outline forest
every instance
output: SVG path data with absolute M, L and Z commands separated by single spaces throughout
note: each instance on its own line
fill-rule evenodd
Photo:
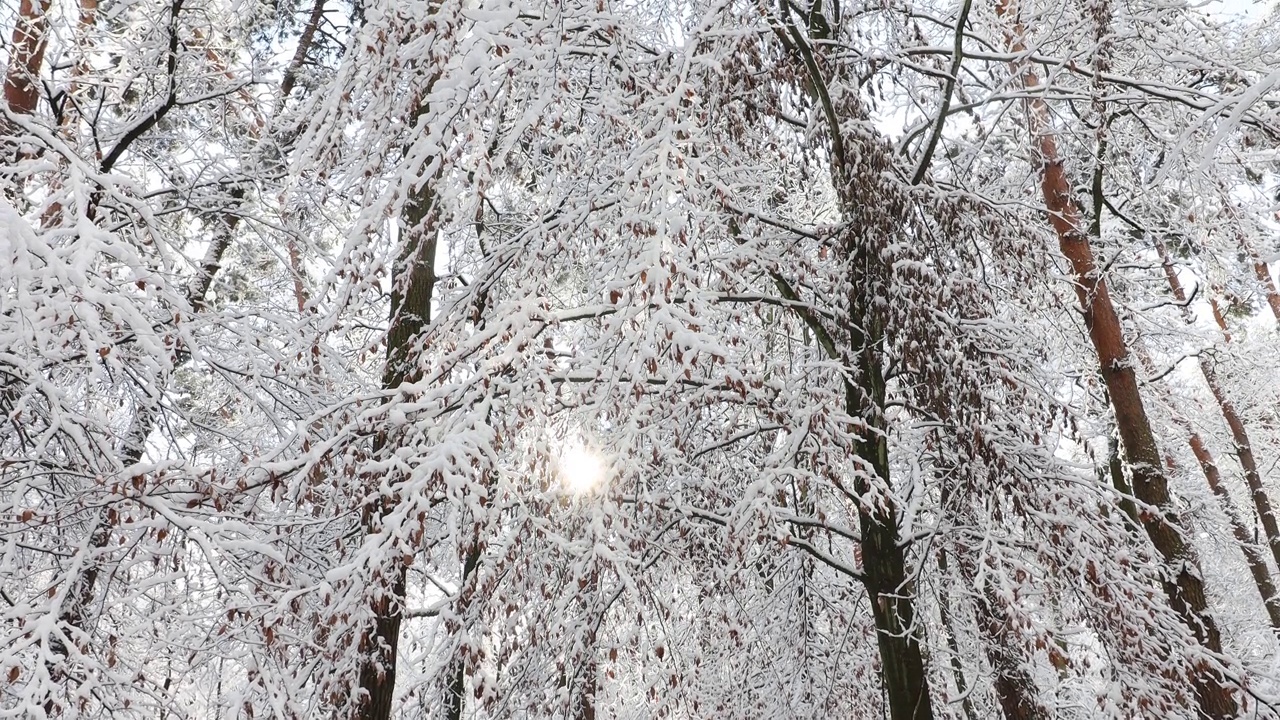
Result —
M 1167 0 L 4 0 L 0 15 L 0 718 L 450 720 L 763 719 L 972 720 L 1280 718 L 1280 178 L 1280 4 Z

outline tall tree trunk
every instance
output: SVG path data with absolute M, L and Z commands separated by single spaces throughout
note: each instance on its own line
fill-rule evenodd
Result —
M 382 387 L 386 390 L 394 390 L 421 378 L 418 349 L 414 342 L 429 323 L 436 276 L 434 272 L 437 240 L 430 217 L 434 211 L 433 179 L 429 179 L 406 203 L 403 213 L 403 246 L 394 268 Z M 362 720 L 387 720 L 391 714 L 396 672 L 398 639 L 403 616 L 408 566 L 398 557 L 391 560 L 390 578 L 374 600 L 375 622 L 370 634 L 362 640 L 363 654 L 358 682 L 358 717 Z M 364 515 L 363 530 L 367 536 L 380 532 L 383 521 L 400 499 L 394 495 L 378 497 Z M 462 697 L 451 679 L 451 691 L 446 694 L 446 710 L 452 701 L 457 703 L 456 715 L 451 711 L 446 714 L 452 720 L 461 714 Z M 387 437 L 380 433 L 375 442 L 375 455 L 387 449 Z M 479 558 L 469 554 L 464 568 L 463 581 L 471 574 L 468 570 Z M 449 673 L 458 674 L 465 669 L 451 667 Z
M 67 595 L 68 603 L 59 614 L 59 623 L 73 634 L 82 632 L 86 624 L 85 611 L 92 603 L 98 591 L 98 580 L 103 567 L 99 555 L 109 546 L 115 524 L 115 514 L 104 511 L 97 514 L 86 548 L 88 555 L 84 568 Z M 185 291 L 185 297 L 192 311 L 197 314 L 206 310 L 208 294 L 241 219 L 239 212 L 228 211 L 218 215 L 215 232 Z M 119 444 L 119 461 L 123 469 L 140 463 L 145 453 L 146 442 L 160 420 L 162 396 L 166 383 L 161 382 L 137 411 Z M 80 0 L 80 29 L 86 34 L 96 20 L 97 0 Z M 245 200 L 245 185 L 237 185 L 230 190 L 230 198 L 237 207 Z M 189 352 L 179 347 L 172 359 L 172 365 L 176 367 L 188 360 Z M 299 45 L 298 54 L 305 57 L 313 38 L 305 37 L 307 45 Z M 54 657 L 67 657 L 67 648 L 54 647 Z M 212 64 L 226 72 L 220 57 L 211 55 Z M 50 668 L 51 678 L 64 675 L 60 668 Z M 50 711 L 52 699 L 46 703 L 46 712 Z M 7 78 L 6 95 L 9 86 Z
M 1034 693 L 1035 685 L 1023 657 L 1017 651 L 1021 646 L 1016 640 L 1009 638 L 1010 619 L 1004 609 L 1004 600 L 997 595 L 988 583 L 974 600 L 984 642 L 984 647 L 994 673 L 993 683 L 998 700 L 1006 720 L 1049 720 L 1048 712 L 1039 702 Z
M 858 507 L 863 580 L 871 604 L 881 664 L 880 674 L 891 720 L 932 720 L 933 714 L 923 656 L 914 616 L 914 589 L 907 578 L 905 549 L 900 537 L 896 503 L 892 500 L 885 414 L 886 390 L 882 367 L 883 333 L 870 310 L 876 299 L 866 291 L 874 282 L 856 283 L 845 328 L 848 335 L 848 351 L 857 354 L 850 360 L 815 314 L 800 310 L 800 314 L 826 353 L 833 361 L 847 361 L 856 366 L 855 378 L 844 380 L 846 414 L 863 422 L 851 432 L 857 437 L 854 450 L 860 462 L 853 479 L 854 492 L 861 500 Z M 859 240 L 855 239 L 845 245 L 850 269 L 868 266 L 865 250 L 857 247 Z M 771 274 L 782 296 L 794 302 L 800 298 L 788 281 L 777 273 Z
M 886 198 L 876 196 L 878 186 L 873 180 L 870 191 L 861 190 L 865 178 L 852 176 L 854 165 L 845 154 L 844 133 L 812 43 L 830 41 L 831 29 L 819 11 L 804 17 L 805 29 L 800 29 L 790 7 L 783 4 L 779 37 L 806 74 L 805 88 L 820 109 L 830 132 L 832 179 L 846 217 L 881 221 L 851 230 L 844 243 L 844 255 L 853 288 L 840 336 L 848 345 L 837 349 L 833 338 L 814 317 L 805 318 L 829 354 L 856 370 L 854 378 L 845 381 L 845 410 L 850 417 L 860 419 L 854 450 L 860 461 L 852 482 L 859 502 L 860 549 L 863 565 L 863 582 L 869 596 L 881 662 L 881 675 L 891 720 L 930 720 L 934 717 L 919 632 L 914 614 L 915 590 L 907 576 L 906 547 L 902 541 L 897 508 L 893 500 L 888 451 L 884 362 L 885 329 L 876 308 L 881 299 L 874 296 L 880 285 L 877 277 L 863 276 L 879 267 L 878 247 L 893 233 L 898 218 L 884 219 L 892 203 L 869 216 L 864 206 Z M 868 154 L 863 171 L 871 176 L 887 171 L 894 161 L 886 155 L 888 151 L 871 140 L 857 149 Z M 862 119 L 854 90 L 840 110 Z M 795 292 L 781 277 L 774 275 L 782 294 L 795 298 Z
M 994 673 L 992 681 L 995 694 L 1005 720 L 1048 720 L 1049 714 L 1037 697 L 1036 684 L 1028 669 L 1030 659 L 1025 651 L 1025 644 L 1012 634 L 1013 622 L 1004 599 L 997 594 L 991 584 L 980 581 L 979 565 L 981 561 L 973 547 L 961 540 L 953 547 L 958 573 L 964 587 L 973 592 L 973 608 L 981 645 Z M 975 517 L 970 509 L 962 513 L 961 525 L 977 526 Z M 949 506 L 951 491 L 943 484 L 941 506 Z M 939 555 L 939 569 L 945 574 L 947 568 L 945 551 Z
M 1255 274 L 1261 285 L 1269 307 L 1279 326 L 1280 324 L 1280 293 L 1277 288 L 1268 266 L 1243 239 L 1241 243 L 1251 259 L 1254 268 Z
M 1107 473 L 1110 477 L 1112 485 L 1120 495 L 1119 505 L 1131 523 L 1132 530 L 1137 533 L 1142 532 L 1142 525 L 1136 504 L 1133 499 L 1133 488 L 1128 479 L 1124 474 L 1123 463 L 1120 456 L 1119 443 L 1114 435 L 1108 439 Z
M 12 137 L 23 134 L 11 116 L 32 116 L 37 112 L 40 96 L 38 82 L 48 41 L 49 26 L 47 14 L 51 0 L 21 0 L 12 34 L 12 41 L 9 47 L 9 63 L 5 70 L 3 95 L 9 113 L 0 112 L 0 165 L 28 158 L 28 152 Z M 20 177 L 15 179 L 16 190 L 9 191 L 15 196 L 20 194 L 24 180 Z
M 1188 444 L 1202 471 L 1211 490 L 1218 499 L 1223 512 L 1226 516 L 1255 583 L 1273 629 L 1280 631 L 1280 598 L 1264 556 L 1255 543 L 1221 478 L 1220 472 L 1212 455 L 1201 437 L 1187 419 L 1176 412 L 1171 412 L 1171 419 L 1188 434 Z M 1136 350 L 1146 372 L 1153 373 L 1155 366 L 1143 347 L 1139 345 Z M 1176 463 L 1170 455 L 1165 458 L 1166 467 L 1172 470 L 1176 468 Z
M 872 309 L 877 299 L 870 290 L 877 285 L 868 278 L 866 282 L 855 282 L 844 327 L 848 344 L 844 351 L 814 313 L 798 311 L 830 359 L 855 366 L 856 374 L 844 382 L 846 414 L 862 422 L 850 431 L 858 438 L 853 448 L 859 462 L 853 478 L 854 494 L 861 499 L 858 509 L 861 538 L 859 544 L 863 573 L 862 580 L 870 599 L 881 663 L 881 675 L 891 720 L 932 720 L 933 714 L 924 660 L 914 615 L 915 590 L 908 578 L 905 545 L 901 542 L 897 508 L 892 496 L 887 437 L 886 394 L 882 354 L 885 337 Z M 872 266 L 866 248 L 859 248 L 867 239 L 851 238 L 844 247 L 851 272 Z M 788 281 L 777 273 L 771 274 L 782 296 L 796 302 L 800 298 Z
M 892 720 L 932 720 L 933 714 L 914 611 L 914 592 L 907 579 L 905 551 L 900 536 L 896 506 L 886 491 L 891 487 L 887 439 L 887 424 L 884 413 L 886 391 L 879 354 L 883 339 L 863 304 L 856 302 L 850 322 L 852 347 L 861 349 L 858 358 L 858 389 L 847 383 L 846 403 L 849 416 L 862 418 L 866 425 L 855 447 L 864 466 L 855 477 L 855 493 L 864 500 L 859 506 L 864 583 L 870 597 L 881 660 L 881 674 Z M 861 328 L 871 326 L 871 334 L 864 334 Z
M 1194 634 L 1200 645 L 1214 653 L 1221 653 L 1221 635 L 1210 612 L 1195 550 L 1187 541 L 1169 493 L 1168 482 L 1162 470 L 1160 454 L 1139 391 L 1128 348 L 1102 272 L 1095 263 L 1084 217 L 1059 157 L 1047 106 L 1038 96 L 1025 101 L 1027 116 L 1041 177 L 1042 192 L 1061 251 L 1072 266 L 1077 297 L 1100 364 L 1100 372 L 1111 399 L 1126 460 L 1131 469 L 1135 497 L 1155 511 L 1140 514 L 1142 525 L 1165 564 L 1164 590 L 1171 607 Z M 1193 670 L 1196 697 L 1201 713 L 1210 718 L 1232 718 L 1239 710 L 1234 694 L 1222 674 L 1206 663 Z M 1011 0 L 1000 0 L 996 12 L 1011 25 L 1006 37 L 1011 52 L 1019 56 L 1025 53 L 1024 32 Z M 1016 65 L 1024 90 L 1033 91 L 1041 85 L 1032 68 Z
M 298 46 L 292 59 L 286 68 L 281 82 L 280 103 L 284 104 L 296 84 L 297 76 L 308 57 L 308 50 L 313 42 L 317 31 L 325 13 L 326 0 L 314 0 L 310 15 L 307 22 L 304 26 L 298 42 Z
M 1029 672 L 1026 654 L 1019 651 L 1024 645 L 1010 636 L 1011 619 L 1006 611 L 1003 599 L 999 598 L 988 583 L 976 590 L 977 579 L 976 560 L 972 551 L 962 545 L 955 550 L 960 577 L 965 587 L 975 592 L 973 607 L 981 644 L 994 673 L 992 681 L 997 701 L 1006 720 L 1048 720 L 1049 714 L 1035 695 L 1036 683 Z M 945 575 L 947 566 L 945 553 L 939 555 L 939 569 Z M 972 717 L 972 707 L 966 702 L 966 712 Z
M 1280 292 L 1277 287 L 1268 265 L 1257 253 L 1241 229 L 1237 227 L 1236 232 L 1241 252 L 1249 258 L 1268 305 L 1278 325 L 1280 325 Z M 1232 202 L 1224 194 L 1223 202 Z M 1280 212 L 1276 215 L 1280 219 Z
M 444 716 L 446 720 L 462 720 L 465 708 L 467 668 L 466 658 L 459 654 L 455 654 L 448 664 L 445 673 L 448 682 L 443 699 Z M 459 584 L 459 604 L 465 604 L 468 600 L 468 596 L 473 595 L 476 581 L 475 575 L 479 562 L 481 551 L 479 544 L 479 538 L 475 538 L 473 546 L 465 551 L 463 563 L 462 578 Z M 389 717 L 389 706 L 385 713 L 379 717 Z
M 1280 527 L 1269 497 L 1266 493 L 1252 448 L 1252 444 L 1243 420 L 1227 395 L 1218 378 L 1212 361 L 1202 353 L 1198 359 L 1203 377 L 1210 390 L 1231 433 L 1238 459 L 1244 474 L 1257 515 L 1263 527 L 1272 556 L 1280 568 Z M 1180 304 L 1184 318 L 1189 323 L 1193 322 L 1187 296 L 1181 284 L 1168 249 L 1162 240 L 1157 237 L 1152 240 L 1161 260 L 1165 276 L 1173 294 Z M 1221 325 L 1224 335 L 1229 340 L 1225 325 Z M 1220 314 L 1214 312 L 1222 324 Z
M 49 28 L 47 14 L 51 0 L 21 0 L 12 36 L 9 64 L 6 70 L 4 84 L 4 96 L 11 114 L 30 115 L 36 111 L 40 95 L 37 84 L 43 62 Z
M 1204 474 L 1212 492 L 1217 496 L 1231 526 L 1233 535 L 1241 549 L 1274 630 L 1280 631 L 1280 599 L 1264 556 L 1253 542 L 1249 531 L 1242 521 L 1228 491 L 1223 484 L 1213 458 L 1199 435 L 1193 431 L 1189 436 L 1189 443 L 1193 453 Z M 1190 427 L 1188 422 L 1183 427 Z

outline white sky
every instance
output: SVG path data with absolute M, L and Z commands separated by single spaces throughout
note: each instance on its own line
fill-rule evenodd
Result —
M 1242 17 L 1254 20 L 1261 18 L 1275 5 L 1276 0 L 1211 0 L 1203 5 L 1204 9 L 1211 14 L 1229 16 Z

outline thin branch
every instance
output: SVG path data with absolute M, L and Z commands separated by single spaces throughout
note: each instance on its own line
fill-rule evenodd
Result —
M 783 20 L 795 43 L 795 50 L 800 56 L 810 77 L 810 83 L 821 106 L 831 134 L 832 154 L 841 175 L 846 172 L 845 154 L 840 126 L 827 88 L 814 57 L 810 46 L 792 20 L 789 11 L 784 14 Z M 790 10 L 784 2 L 783 7 Z
M 435 604 L 424 608 L 413 608 L 407 609 L 402 612 L 402 617 L 411 619 L 416 618 L 431 618 L 439 616 L 453 601 L 453 598 L 446 597 Z
M 168 77 L 166 97 L 161 104 L 126 131 L 117 143 L 102 161 L 99 168 L 101 173 L 109 173 L 120 158 L 136 140 L 162 120 L 177 104 L 177 68 L 179 52 L 178 18 L 185 0 L 173 0 L 170 10 L 171 14 L 169 32 L 168 55 L 166 69 Z
M 964 55 L 963 48 L 964 32 L 971 6 L 972 0 L 963 0 L 956 26 L 954 44 L 950 68 L 942 96 L 941 104 L 933 130 L 923 151 L 911 180 L 911 185 L 917 185 L 922 181 L 927 172 L 937 145 L 941 137 Z

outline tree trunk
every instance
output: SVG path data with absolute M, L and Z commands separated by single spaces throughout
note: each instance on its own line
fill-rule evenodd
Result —
M 1279 326 L 1280 324 L 1280 295 L 1266 263 L 1260 260 L 1250 247 L 1248 251 L 1252 259 L 1256 275 L 1262 285 L 1269 306 Z
M 1020 646 L 1016 639 L 1008 638 L 1010 624 L 1002 599 L 995 594 L 990 585 L 986 585 L 975 599 L 977 615 L 984 641 L 984 647 L 995 676 L 993 680 L 996 695 L 1006 720 L 1048 720 L 1049 714 L 1034 695 L 1035 684 L 1022 658 L 1013 649 Z
M 885 387 L 879 354 L 882 338 L 869 322 L 870 312 L 862 312 L 864 302 L 855 302 L 850 323 L 852 348 L 860 348 L 858 389 L 846 382 L 846 404 L 850 416 L 862 418 L 866 425 L 857 444 L 857 453 L 864 466 L 855 479 L 856 494 L 864 499 L 859 508 L 864 581 L 871 603 L 881 661 L 881 674 L 892 720 L 932 720 L 933 714 L 914 612 L 914 593 L 907 580 L 905 550 L 901 543 L 896 508 L 888 493 L 873 487 L 869 470 L 884 491 L 891 487 L 887 440 L 887 424 L 884 417 Z M 861 329 L 870 325 L 872 335 L 866 336 Z
M 854 378 L 844 380 L 846 414 L 861 421 L 854 450 L 861 462 L 852 481 L 859 501 L 860 548 L 863 565 L 863 582 L 869 596 L 881 662 L 881 675 L 891 720 L 933 720 L 933 711 L 914 609 L 914 589 L 906 574 L 906 550 L 901 540 L 897 510 L 893 498 L 888 454 L 884 362 L 885 329 L 876 312 L 878 281 L 874 274 L 879 266 L 877 250 L 892 233 L 897 217 L 884 222 L 888 205 L 870 217 L 882 221 L 852 230 L 845 242 L 844 253 L 853 288 L 840 338 L 849 344 L 840 350 L 816 320 L 809 322 L 833 358 L 846 362 L 857 371 Z M 789 9 L 783 6 L 783 42 L 808 77 L 804 88 L 821 108 L 831 136 L 832 179 L 846 218 L 868 217 L 865 205 L 880 200 L 873 182 L 871 192 L 861 190 L 863 177 L 851 177 L 853 165 L 848 160 L 837 110 L 814 53 L 813 41 L 830 41 L 830 28 L 819 13 L 810 15 L 802 32 Z M 893 163 L 883 148 L 870 141 L 858 149 L 872 155 L 869 165 L 886 171 Z M 851 106 L 841 106 L 840 111 L 858 116 L 863 114 L 856 104 L 855 90 Z M 775 276 L 781 287 L 786 282 Z
M 1275 585 L 1263 555 L 1253 543 L 1248 529 L 1241 520 L 1228 491 L 1223 485 L 1214 460 L 1198 434 L 1191 432 L 1188 442 L 1205 475 L 1210 488 L 1218 498 L 1231 526 L 1233 534 L 1244 556 L 1267 613 L 1273 629 L 1280 631 L 1280 597 L 1277 597 Z
M 291 93 L 296 83 L 298 73 L 307 59 L 307 50 L 314 40 L 315 35 L 324 16 L 326 0 L 315 0 L 307 22 L 300 36 L 297 49 L 284 73 L 281 84 L 280 103 L 283 104 Z
M 853 479 L 855 492 L 862 500 L 858 507 L 861 536 L 859 551 L 863 565 L 863 582 L 871 603 L 880 654 L 882 680 L 892 720 L 930 720 L 933 716 L 922 652 L 914 620 L 914 590 L 907 580 L 905 550 L 900 540 L 896 506 L 891 497 L 885 410 L 885 387 L 880 354 L 883 338 L 868 309 L 876 298 L 860 296 L 874 283 L 854 283 L 858 296 L 851 300 L 847 326 L 849 348 L 856 351 L 857 378 L 844 381 L 846 413 L 864 423 L 851 431 L 860 438 L 855 444 L 855 453 L 862 462 Z M 802 310 L 798 312 L 830 359 L 839 362 L 848 361 L 816 315 Z M 776 272 L 771 274 L 782 296 L 796 302 L 800 298 L 787 280 Z M 866 266 L 865 254 L 847 246 L 851 268 Z
M 435 280 L 434 268 L 437 243 L 430 217 L 434 209 L 435 198 L 429 181 L 406 202 L 403 214 L 403 247 L 394 269 L 382 386 L 386 390 L 393 390 L 420 379 L 421 374 L 416 340 L 429 323 Z M 362 663 L 358 681 L 358 717 L 362 720 L 388 720 L 391 714 L 396 676 L 397 651 L 406 587 L 407 565 L 393 552 L 389 582 L 374 601 L 376 619 L 370 635 L 364 638 Z M 363 532 L 367 535 L 377 534 L 386 515 L 396 506 L 398 498 L 394 495 L 377 498 L 365 512 Z M 456 698 L 457 714 L 446 714 L 451 719 L 460 716 L 462 699 L 451 682 L 451 692 L 446 694 L 446 709 L 450 708 L 450 698 Z M 375 442 L 375 455 L 387 450 L 387 437 L 380 433 Z M 463 672 L 450 666 L 450 673 Z M 468 555 L 468 566 L 472 564 L 472 557 Z
M 1209 358 L 1202 354 L 1198 358 L 1202 374 L 1230 430 L 1238 459 L 1244 474 L 1257 515 L 1263 527 L 1275 563 L 1280 567 L 1280 528 L 1272 505 L 1263 485 L 1252 448 L 1252 444 L 1243 420 L 1226 394 L 1216 374 L 1216 369 Z M 1160 256 L 1165 276 L 1173 294 L 1181 305 L 1184 318 L 1189 324 L 1194 320 L 1189 309 L 1187 296 L 1181 284 L 1166 245 L 1158 238 L 1153 238 L 1154 245 Z M 1214 312 L 1225 337 L 1230 339 L 1220 313 Z
M 1279 326 L 1280 324 L 1280 293 L 1270 272 L 1268 264 L 1261 259 L 1242 233 L 1239 238 L 1239 243 L 1243 252 L 1249 257 L 1256 276 L 1260 284 L 1270 309 Z
M 40 96 L 38 82 L 48 41 L 49 25 L 47 15 L 51 0 L 20 0 L 9 49 L 9 62 L 5 72 L 3 93 L 9 114 L 0 112 L 0 164 L 6 164 L 29 158 L 29 154 L 13 136 L 22 136 L 22 132 L 10 116 L 32 116 L 37 112 Z M 16 194 L 20 195 L 23 181 L 20 177 L 16 179 Z
M 886 393 L 883 365 L 884 330 L 875 312 L 877 277 L 856 277 L 879 265 L 874 248 L 890 235 L 870 226 L 853 230 L 845 243 L 844 252 L 853 289 L 847 314 L 838 333 L 829 333 L 815 316 L 801 313 L 829 356 L 857 370 L 855 377 L 844 381 L 846 414 L 861 421 L 851 432 L 858 437 L 853 450 L 861 462 L 852 481 L 859 499 L 860 550 L 863 564 L 863 583 L 870 599 L 881 663 L 881 675 L 891 720 L 932 720 L 933 714 L 924 661 L 914 614 L 914 590 L 906 575 L 906 551 L 900 537 L 897 510 L 892 498 L 885 413 Z M 831 134 L 832 179 L 846 217 L 868 216 L 863 205 L 882 198 L 866 198 L 858 179 L 849 177 L 852 165 L 846 161 L 842 131 L 831 96 L 817 62 L 811 41 L 829 41 L 830 28 L 816 15 L 810 15 L 802 32 L 788 8 L 784 7 L 779 37 L 807 77 L 803 88 L 821 109 Z M 884 149 L 871 142 L 860 148 L 874 155 L 871 164 L 886 170 L 893 164 Z M 798 298 L 788 282 L 776 273 L 772 276 L 785 297 Z M 874 217 L 882 219 L 888 210 L 880 207 Z M 838 348 L 835 337 L 848 344 Z M 891 227 L 894 219 L 878 224 Z M 861 113 L 855 103 L 852 113 Z
M 1149 507 L 1139 514 L 1143 527 L 1165 563 L 1167 575 L 1163 583 L 1170 606 L 1193 632 L 1199 644 L 1213 653 L 1221 653 L 1221 635 L 1208 607 L 1197 554 L 1184 537 L 1161 465 L 1161 458 L 1141 397 L 1121 325 L 1110 298 L 1108 286 L 1094 259 L 1084 218 L 1058 154 L 1047 106 L 1043 100 L 1034 96 L 1025 103 L 1041 177 L 1042 193 L 1063 255 L 1070 262 L 1075 279 L 1075 290 L 1093 346 L 1099 358 L 1101 375 L 1111 399 L 1126 460 L 1131 469 L 1135 497 Z M 1233 718 L 1238 710 L 1236 698 L 1220 672 L 1206 664 L 1193 670 L 1196 695 L 1201 712 L 1209 718 Z M 1025 54 L 1024 31 L 1009 0 L 1000 0 L 996 12 L 1012 24 L 1006 38 L 1012 53 Z M 1041 84 L 1032 69 L 1017 66 L 1024 89 L 1035 90 Z
M 938 590 L 939 617 L 950 654 L 949 660 L 956 688 L 966 720 L 979 720 L 972 700 L 970 687 L 965 677 L 961 654 L 957 639 L 949 601 L 943 587 Z M 938 567 L 941 576 L 945 578 L 947 574 L 946 553 L 941 551 L 938 558 Z
M 443 699 L 445 720 L 461 720 L 465 707 L 467 667 L 466 659 L 460 654 L 455 654 L 448 665 L 445 674 L 449 681 Z M 476 580 L 474 576 L 480 559 L 481 550 L 476 537 L 476 542 L 466 553 L 463 565 L 463 572 L 459 587 L 460 603 L 466 603 L 465 596 L 470 594 L 469 588 Z M 389 704 L 384 713 L 378 717 L 389 718 L 390 711 Z
M 1271 574 L 1264 557 L 1254 542 L 1249 530 L 1242 520 L 1229 492 L 1222 482 L 1220 472 L 1212 455 L 1201 437 L 1187 419 L 1176 412 L 1171 412 L 1171 419 L 1188 434 L 1188 442 L 1193 454 L 1204 475 L 1211 490 L 1217 497 L 1252 575 L 1273 628 L 1280 632 L 1280 600 Z M 1136 351 L 1147 373 L 1153 373 L 1155 366 L 1143 347 L 1139 345 Z M 1171 456 L 1167 456 L 1165 461 L 1168 468 L 1172 471 L 1177 465 Z
M 35 114 L 40 96 L 36 81 L 39 77 L 47 44 L 49 0 L 21 0 L 12 36 L 9 65 L 6 71 L 4 85 L 4 96 L 11 113 L 23 115 Z
M 1048 713 L 1034 695 L 1036 684 L 1025 666 L 1026 657 L 1015 651 L 1022 645 L 1009 637 L 1010 619 L 1004 611 L 1003 601 L 996 596 L 989 585 L 985 585 L 974 599 L 974 609 L 981 643 L 994 673 L 993 687 L 1005 720 L 1048 720 Z M 976 579 L 973 554 L 962 546 L 956 549 L 960 576 L 966 588 L 973 589 Z M 945 552 L 939 555 L 939 570 L 946 576 L 947 566 Z M 967 716 L 974 717 L 973 705 L 966 696 L 964 705 Z M 952 640 L 952 650 L 956 650 Z
M 1107 472 L 1110 477 L 1112 485 L 1120 495 L 1119 506 L 1131 523 L 1131 529 L 1136 533 L 1142 532 L 1142 525 L 1136 503 L 1133 498 L 1133 488 L 1125 476 L 1119 450 L 1119 443 L 1113 435 L 1108 441 Z

